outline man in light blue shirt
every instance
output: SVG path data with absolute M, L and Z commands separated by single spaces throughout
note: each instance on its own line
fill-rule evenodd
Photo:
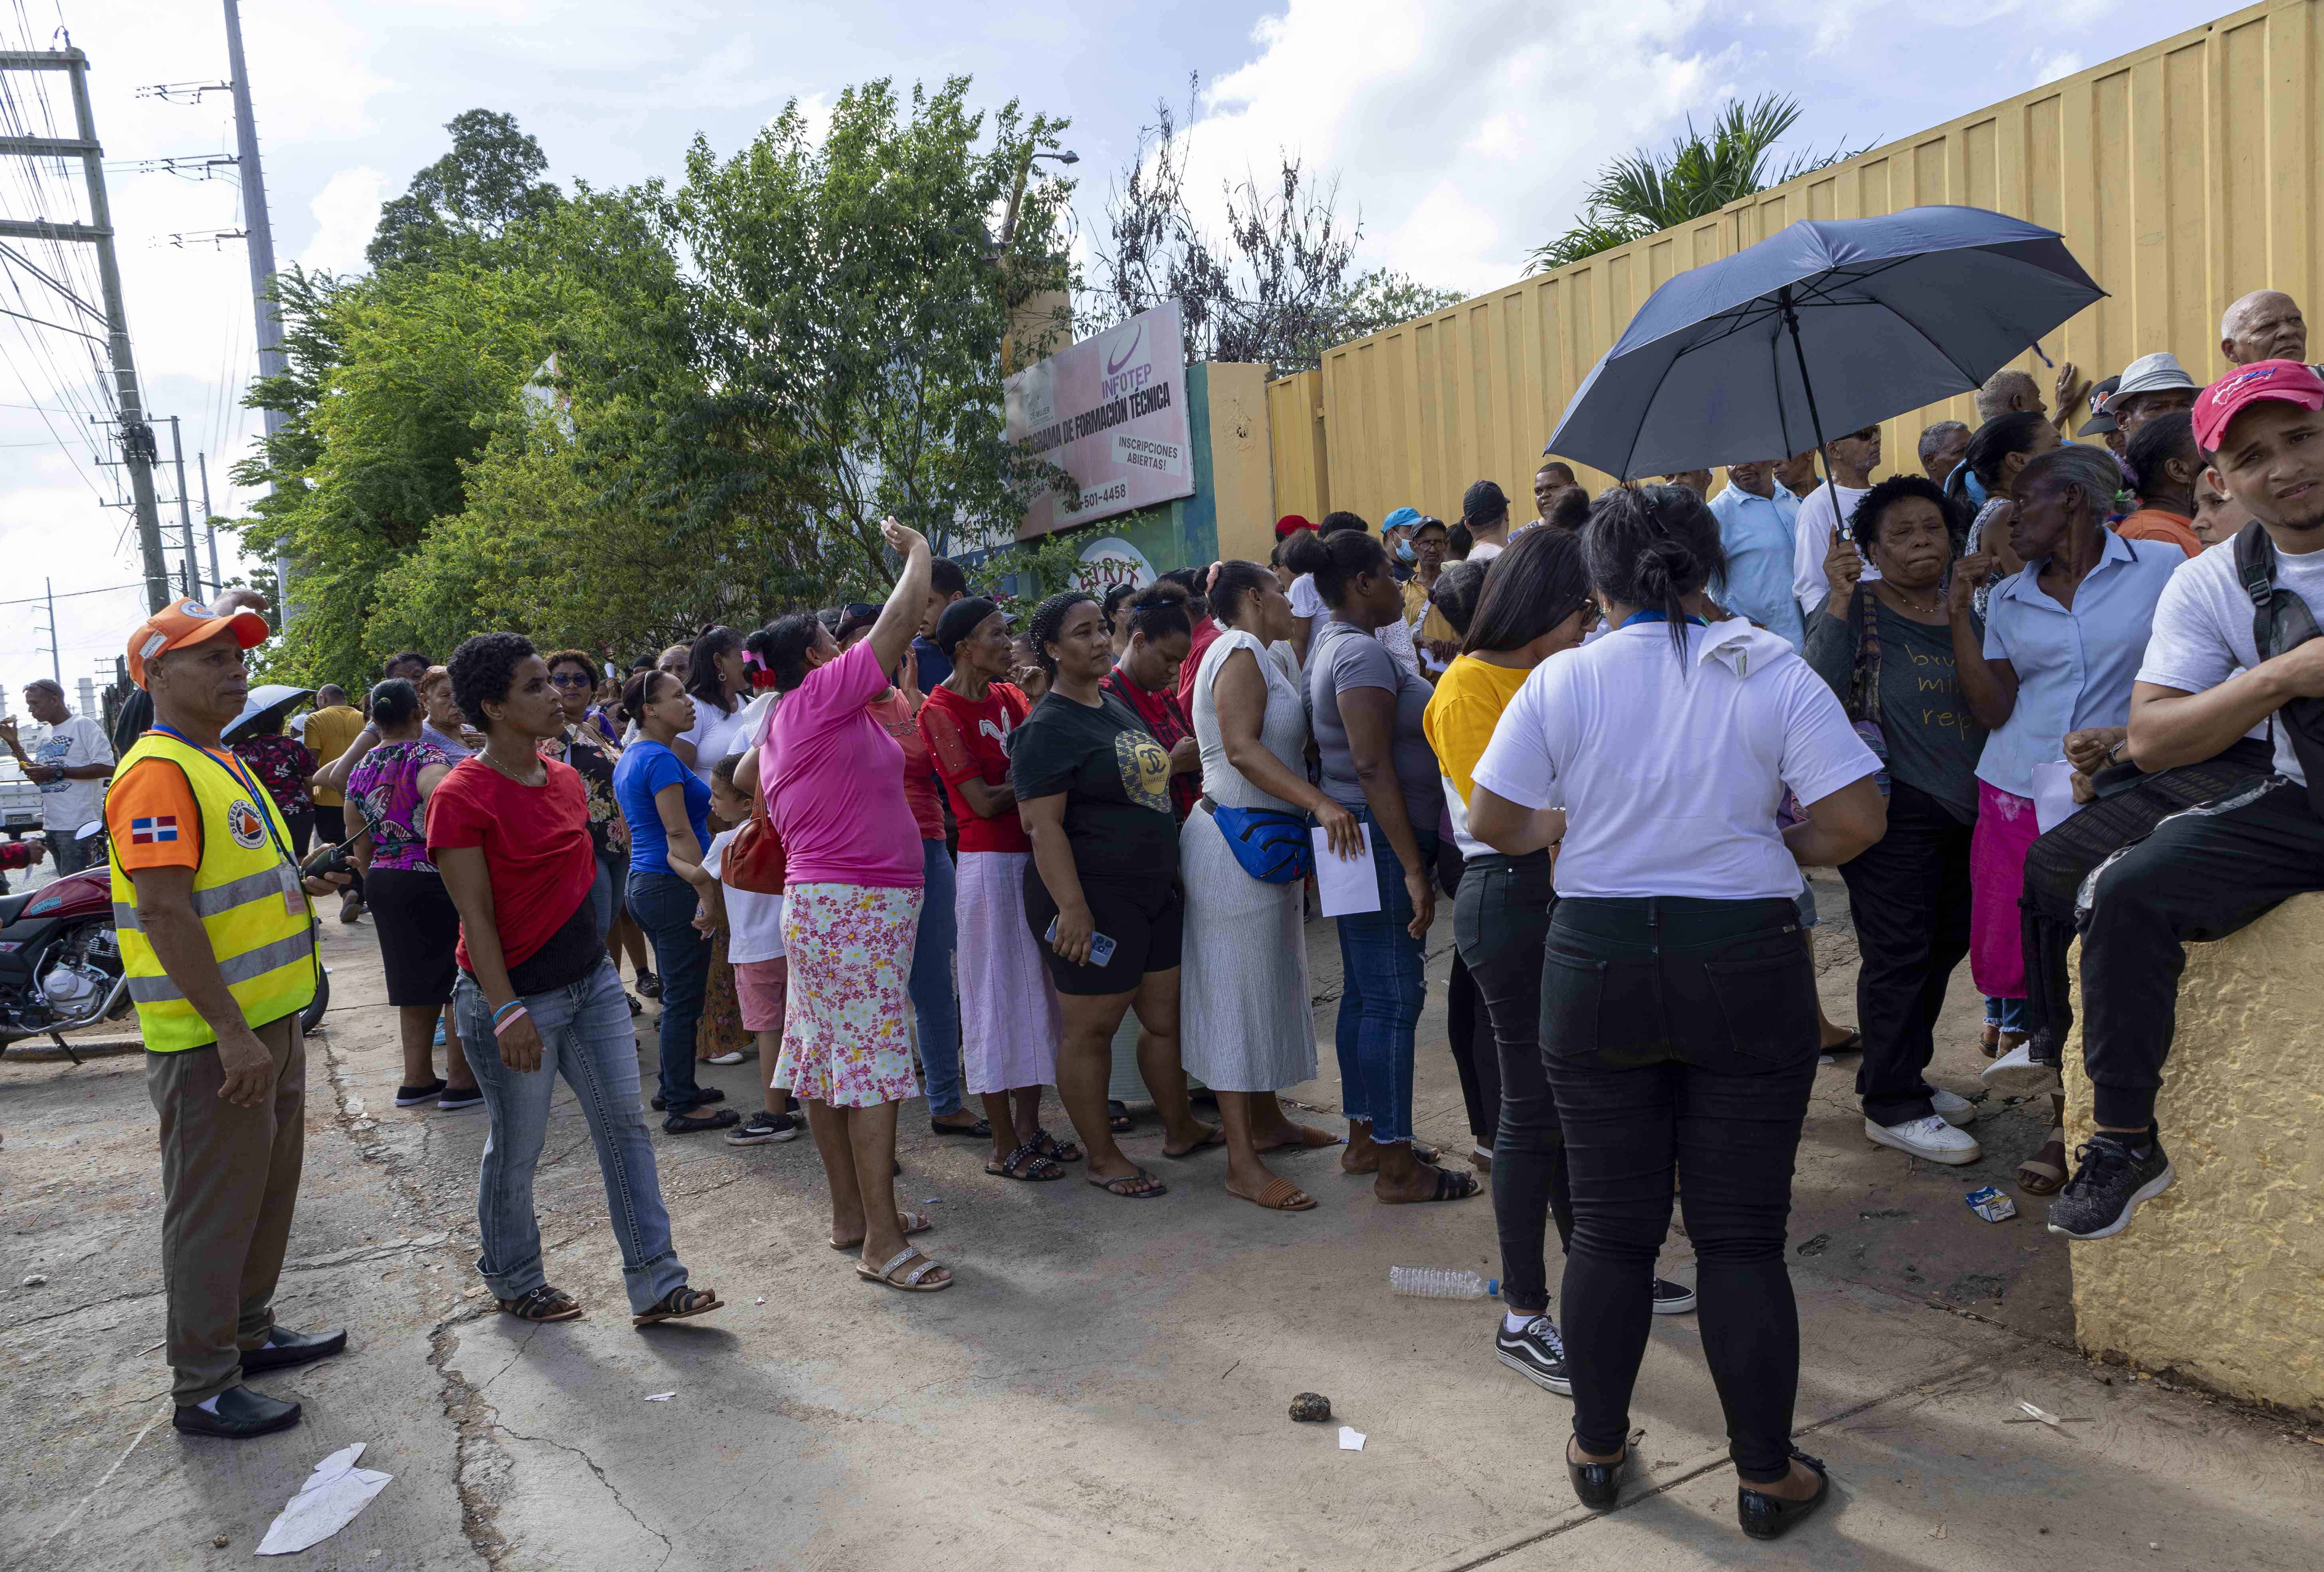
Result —
M 1711 597 L 1729 611 L 1785 639 L 1796 651 L 1804 645 L 1805 630 L 1800 604 L 1793 598 L 1794 529 L 1799 501 L 1775 483 L 1775 460 L 1732 463 L 1728 468 L 1728 485 L 1707 504 L 1718 521 L 1727 562 L 1726 574 L 1710 584 Z

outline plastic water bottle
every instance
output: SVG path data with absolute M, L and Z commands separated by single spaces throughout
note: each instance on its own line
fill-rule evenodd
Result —
M 1500 1281 L 1489 1279 L 1470 1270 L 1409 1266 L 1394 1266 L 1388 1274 L 1391 1292 L 1401 1295 L 1433 1298 L 1473 1300 L 1498 1294 Z

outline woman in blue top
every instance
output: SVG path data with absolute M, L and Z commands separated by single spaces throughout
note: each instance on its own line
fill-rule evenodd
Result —
M 653 1106 L 666 1112 L 665 1131 L 676 1135 L 722 1128 L 740 1118 L 733 1110 L 698 1111 L 724 1096 L 720 1088 L 698 1086 L 695 1070 L 696 1029 L 701 1014 L 711 952 L 709 939 L 694 925 L 698 892 L 715 883 L 701 866 L 708 841 L 709 788 L 670 745 L 694 723 L 694 702 L 678 678 L 657 669 L 634 676 L 624 691 L 623 706 L 637 722 L 641 737 L 622 753 L 614 774 L 615 795 L 631 832 L 628 908 L 654 947 L 662 986 L 659 1029 L 659 1090 Z

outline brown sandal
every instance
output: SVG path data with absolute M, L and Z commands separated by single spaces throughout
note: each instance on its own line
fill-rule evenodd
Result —
M 567 1293 L 543 1283 L 513 1300 L 495 1299 L 500 1312 L 526 1321 L 552 1322 L 579 1319 L 583 1313 L 580 1305 Z
M 899 1210 L 897 1215 L 899 1230 L 907 1237 L 927 1231 L 933 1227 L 933 1219 L 927 1214 Z M 835 1239 L 828 1241 L 835 1251 L 844 1253 L 861 1250 L 864 1242 L 863 1238 L 860 1237 L 851 1242 L 843 1243 Z
M 1286 1178 L 1277 1176 L 1256 1196 L 1246 1196 L 1230 1190 L 1228 1193 L 1248 1200 L 1263 1209 L 1286 1212 L 1303 1211 L 1313 1209 L 1317 1204 L 1315 1200 Z
M 633 1326 L 640 1328 L 667 1320 L 688 1318 L 723 1308 L 723 1303 L 713 1292 L 681 1286 L 672 1290 L 646 1311 L 632 1316 Z
M 2021 1190 L 2029 1196 L 2044 1197 L 2056 1193 L 2066 1179 L 2066 1154 L 2061 1132 L 2053 1129 L 2052 1135 L 2037 1152 L 2021 1163 L 2016 1172 L 2016 1181 Z

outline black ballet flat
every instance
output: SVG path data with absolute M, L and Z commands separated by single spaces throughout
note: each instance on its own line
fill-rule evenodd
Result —
M 1577 1499 L 1583 1505 L 1594 1511 L 1609 1511 L 1618 1503 L 1621 1476 L 1630 1458 L 1627 1444 L 1622 1457 L 1613 1463 L 1575 1462 L 1570 1443 L 1566 1457 L 1569 1478 Z
M 1738 1485 L 1738 1512 L 1739 1526 L 1748 1538 L 1766 1540 L 1780 1538 L 1803 1520 L 1815 1512 L 1831 1494 L 1830 1479 L 1823 1462 L 1794 1448 L 1790 1457 L 1812 1466 L 1821 1481 L 1816 1494 L 1804 1500 L 1793 1500 L 1767 1494 L 1746 1485 Z

